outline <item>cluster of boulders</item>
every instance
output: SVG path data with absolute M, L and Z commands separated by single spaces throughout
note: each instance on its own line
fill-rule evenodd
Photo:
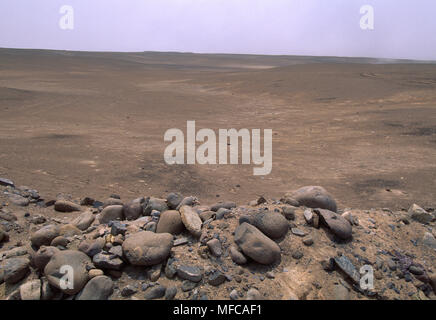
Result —
M 78 203 L 62 197 L 54 201 L 43 201 L 44 205 L 62 213 L 81 212 L 68 222 L 37 216 L 32 217 L 32 223 L 39 227 L 30 234 L 30 248 L 23 245 L 1 252 L 1 266 L 0 281 L 10 285 L 20 284 L 7 299 L 39 300 L 58 299 L 109 299 L 117 286 L 114 282 L 123 275 L 123 271 L 129 267 L 146 268 L 152 284 L 142 288 L 145 300 L 159 298 L 174 299 L 178 293 L 177 286 L 166 286 L 157 282 L 163 272 L 168 279 L 178 278 L 182 281 L 181 290 L 185 292 L 193 290 L 200 282 L 216 287 L 231 279 L 223 270 L 215 269 L 205 270 L 193 264 L 180 263 L 173 255 L 174 249 L 187 244 L 197 243 L 199 255 L 218 260 L 226 259 L 239 266 L 254 263 L 271 266 L 279 265 L 283 251 L 279 244 L 280 240 L 291 234 L 301 238 L 304 245 L 311 246 L 314 240 L 293 223 L 297 207 L 304 208 L 304 219 L 307 225 L 315 229 L 323 228 L 337 243 L 352 241 L 353 229 L 360 222 L 348 211 L 339 214 L 335 200 L 324 188 L 317 186 L 308 186 L 287 194 L 277 202 L 281 208 L 273 210 L 260 206 L 268 201 L 262 196 L 248 204 L 252 209 L 243 208 L 241 215 L 235 202 L 220 202 L 210 206 L 201 205 L 195 196 L 185 197 L 178 193 L 171 193 L 164 199 L 149 197 L 141 197 L 125 203 L 116 194 L 101 202 L 88 197 Z M 15 205 L 24 205 L 15 197 L 21 197 L 38 204 L 42 201 L 37 192 L 28 188 L 16 188 L 12 182 L 1 179 L 0 183 L 7 188 L 5 192 Z M 359 280 L 359 274 L 346 256 L 333 258 L 325 263 L 325 271 L 338 268 L 356 284 Z M 217 233 L 211 235 L 209 231 L 212 222 L 237 218 L 237 227 L 231 231 L 234 239 L 227 239 Z M 433 221 L 435 216 L 414 204 L 409 211 L 408 218 L 424 223 Z M 121 296 L 128 297 L 138 292 L 138 286 L 128 285 L 120 290 Z M 246 299 L 261 299 L 262 296 L 256 288 L 247 288 Z M 426 237 L 426 243 L 436 249 L 434 236 L 430 232 Z M 7 232 L 0 229 L 0 242 L 6 242 L 10 239 Z M 231 299 L 242 298 L 236 289 L 228 294 Z M 435 289 L 435 277 L 427 277 L 426 282 Z M 295 252 L 292 257 L 299 260 L 301 253 Z M 197 298 L 208 298 L 197 293 Z M 273 272 L 266 275 L 274 279 Z

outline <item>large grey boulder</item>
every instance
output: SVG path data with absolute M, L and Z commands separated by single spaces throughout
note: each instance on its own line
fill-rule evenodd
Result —
M 90 259 L 87 255 L 80 251 L 72 250 L 65 250 L 54 254 L 44 269 L 44 273 L 51 286 L 59 289 L 66 294 L 71 295 L 80 292 L 87 282 L 89 278 L 88 273 L 88 269 L 92 269 L 92 264 Z
M 106 224 L 110 222 L 110 221 L 119 220 L 124 220 L 123 207 L 122 205 L 111 205 L 106 207 L 101 211 L 101 212 L 99 216 L 99 222 L 102 224 Z
M 157 227 L 156 232 L 159 233 L 169 233 L 175 235 L 180 234 L 184 229 L 184 224 L 183 224 L 181 216 L 179 212 L 175 210 L 167 210 L 161 214 Z
M 123 243 L 122 246 L 124 254 L 127 259 L 132 265 L 145 266 L 152 266 L 163 262 L 169 256 L 173 243 L 173 236 L 168 233 L 159 233 L 159 234 L 148 231 L 141 231 L 127 237 Z
M 337 206 L 336 202 L 330 194 L 323 187 L 317 186 L 305 186 L 295 191 L 290 193 L 289 196 L 297 201 L 301 206 L 305 206 L 311 208 L 315 208 L 326 209 L 335 212 L 337 211 Z
M 50 245 L 53 239 L 60 235 L 60 230 L 58 226 L 56 225 L 48 225 L 43 227 L 31 235 L 30 240 L 32 245 L 38 248 L 43 245 L 48 246 Z
M 144 210 L 143 206 L 145 203 L 145 199 L 146 198 L 142 197 L 134 200 L 124 205 L 124 213 L 125 219 L 130 220 L 135 220 L 141 216 Z
M 265 211 L 254 214 L 253 225 L 255 226 L 267 236 L 273 239 L 280 238 L 287 234 L 289 229 L 289 225 L 286 219 L 282 214 L 270 211 Z
M 94 214 L 90 211 L 86 211 L 82 213 L 77 217 L 77 218 L 73 220 L 71 224 L 78 228 L 78 229 L 83 231 L 89 228 L 93 222 L 94 222 L 95 218 Z
M 196 211 L 191 207 L 186 205 L 185 205 L 180 208 L 180 210 L 181 218 L 183 223 L 186 228 L 193 236 L 198 238 L 201 236 L 202 230 L 202 222 L 200 217 Z
M 421 223 L 426 224 L 427 224 L 433 220 L 433 215 L 422 208 L 416 204 L 414 204 L 409 208 L 408 213 L 410 217 L 410 218 Z
M 259 230 L 254 226 L 244 222 L 236 228 L 234 238 L 235 243 L 239 246 L 244 254 L 252 259 L 257 262 L 266 265 L 271 264 L 279 260 L 281 256 L 280 247 L 273 241 L 265 235 Z
M 98 276 L 91 279 L 85 286 L 81 292 L 77 295 L 76 300 L 107 300 L 113 292 L 114 287 L 114 283 L 109 277 L 102 275 L 103 276 Z

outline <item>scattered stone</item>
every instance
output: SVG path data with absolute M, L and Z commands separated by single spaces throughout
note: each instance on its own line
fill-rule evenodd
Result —
M 162 285 L 158 285 L 150 288 L 146 291 L 144 297 L 146 300 L 150 300 L 157 299 L 164 297 L 166 291 L 166 287 Z
M 123 220 L 124 216 L 123 210 L 123 206 L 121 205 L 112 205 L 105 207 L 102 211 L 99 216 L 99 222 L 102 224 L 107 224 L 111 221 L 119 220 Z
M 352 228 L 350 223 L 346 219 L 334 212 L 328 210 L 320 209 L 313 210 L 319 215 L 321 220 L 332 232 L 334 234 L 341 239 L 346 240 L 352 237 Z
M 16 247 L 6 251 L 0 252 L 0 261 L 3 259 L 7 259 L 15 257 L 23 256 L 28 254 L 28 251 L 26 247 L 22 246 L 20 247 Z
M 216 213 L 215 219 L 217 220 L 221 220 L 227 217 L 231 214 L 231 210 L 225 208 L 221 208 L 217 210 Z
M 165 199 L 151 198 L 150 198 L 147 204 L 144 209 L 144 215 L 149 215 L 151 214 L 153 210 L 155 210 L 162 213 L 163 212 L 168 210 L 169 209 L 168 207 Z
M 59 232 L 59 227 L 55 225 L 48 225 L 43 227 L 31 235 L 30 240 L 33 246 L 37 247 L 38 248 L 43 245 L 49 246 L 53 240 L 55 238 L 60 235 Z
M 69 240 L 63 236 L 59 236 L 55 238 L 54 238 L 52 242 L 51 241 L 51 246 L 54 247 L 61 246 L 66 248 L 69 243 Z
M 94 199 L 89 197 L 84 197 L 86 198 L 81 199 L 80 204 L 82 206 L 92 206 L 94 205 L 95 201 Z
M 125 256 L 130 263 L 134 265 L 145 266 L 150 266 L 161 263 L 169 256 L 173 243 L 173 235 L 166 233 L 161 233 L 157 234 L 149 231 L 141 231 L 129 236 L 123 243 L 122 247 Z
M 302 241 L 304 245 L 309 246 L 313 245 L 314 241 L 312 237 L 308 236 L 309 237 L 305 237 Z
M 11 180 L 5 178 L 1 178 L 0 176 L 0 184 L 1 186 L 5 186 L 15 188 L 14 182 Z
M 145 199 L 146 198 L 142 197 L 133 200 L 130 202 L 124 205 L 123 210 L 124 215 L 125 219 L 130 220 L 135 220 L 139 218 L 142 214 L 144 210 Z
M 261 294 L 258 290 L 254 288 L 251 288 L 247 291 L 246 300 L 262 300 L 263 298 Z
M 215 212 L 219 210 L 220 208 L 231 209 L 235 208 L 236 207 L 236 203 L 232 202 L 220 202 L 211 206 L 210 210 Z
M 52 256 L 60 251 L 59 249 L 53 246 L 41 246 L 37 252 L 32 255 L 31 260 L 33 266 L 39 270 L 44 270 L 45 267 L 50 260 Z
M 104 272 L 100 269 L 92 269 L 90 270 L 89 270 L 88 274 L 90 279 L 91 279 L 95 277 L 104 275 Z
M 297 260 L 301 259 L 304 255 L 304 254 L 301 250 L 297 250 L 292 253 L 292 258 L 296 259 Z
M 300 229 L 298 228 L 291 228 L 291 232 L 295 235 L 302 237 L 306 236 L 306 233 Z
M 127 297 L 137 293 L 139 291 L 132 285 L 127 285 L 121 290 L 121 294 L 123 297 Z
M 9 236 L 8 233 L 1 229 L 3 228 L 0 228 L 0 229 L 0 243 L 3 242 L 7 242 L 9 240 Z
M 425 233 L 423 237 L 422 242 L 422 243 L 427 246 L 436 250 L 436 240 L 432 233 L 426 232 Z
M 174 265 L 171 260 L 172 259 L 169 259 L 165 267 L 165 276 L 169 279 L 173 279 L 177 273 L 176 267 Z
M 387 262 L 388 267 L 391 271 L 395 271 L 397 268 L 397 264 L 393 259 L 389 259 Z
M 109 277 L 102 275 L 104 276 L 98 276 L 91 279 L 85 286 L 81 292 L 77 295 L 76 300 L 107 300 L 113 292 L 114 286 L 113 281 Z
M 36 225 L 42 224 L 46 222 L 47 220 L 44 216 L 40 215 L 36 215 L 31 217 L 30 222 Z
M 149 231 L 155 233 L 157 228 L 157 223 L 154 221 L 150 221 L 152 222 L 147 223 L 144 228 L 145 231 Z
M 81 230 L 80 230 L 72 224 L 68 224 L 61 226 L 59 229 L 59 235 L 67 237 L 72 237 L 76 235 L 80 235 L 81 234 Z
M 34 280 L 32 280 L 27 282 L 20 286 L 20 294 L 21 300 L 40 300 L 41 298 L 41 281 L 38 279 Z
M 207 242 L 207 245 L 211 253 L 216 257 L 219 257 L 223 254 L 222 249 L 220 241 L 217 239 L 212 239 Z
M 226 276 L 218 270 L 213 271 L 208 277 L 208 283 L 213 286 L 218 286 L 225 282 L 226 280 Z
M 200 268 L 199 268 L 195 266 L 182 265 L 177 267 L 177 276 L 182 279 L 184 280 L 188 280 L 192 282 L 198 282 L 202 280 L 203 274 Z
M 417 205 L 418 204 L 414 204 L 409 208 L 408 212 L 409 216 L 414 220 L 424 224 L 427 224 L 433 220 L 433 215 Z
M 270 211 L 266 211 L 254 214 L 253 225 L 261 231 L 267 236 L 273 239 L 280 238 L 287 234 L 289 229 L 289 225 L 286 219 L 281 214 Z
M 94 241 L 89 240 L 81 242 L 78 249 L 86 254 L 91 258 L 98 253 L 102 251 L 106 243 L 104 238 L 98 238 Z
M 312 210 L 310 209 L 306 209 L 304 212 L 304 217 L 306 221 L 309 225 L 313 223 L 313 217 L 314 215 Z
M 108 252 L 113 255 L 118 257 L 121 258 L 123 257 L 123 253 L 122 246 L 113 246 Z
M 29 199 L 26 198 L 16 194 L 12 194 L 8 196 L 10 197 L 9 198 L 10 202 L 18 206 L 22 206 L 23 207 L 28 206 L 30 202 Z
M 95 218 L 94 214 L 90 211 L 86 211 L 82 213 L 77 217 L 77 218 L 72 221 L 72 225 L 73 225 L 79 229 L 79 230 L 83 231 L 89 228 L 93 222 L 94 222 Z
M 119 270 L 123 267 L 123 262 L 118 256 L 101 252 L 93 256 L 93 260 L 92 260 L 94 264 L 97 268 L 115 270 Z
M 262 264 L 270 264 L 275 262 L 280 259 L 281 254 L 280 251 L 280 247 L 276 243 L 266 236 L 257 228 L 249 224 L 244 222 L 236 228 L 235 233 L 234 240 L 236 244 L 240 247 L 243 253 L 247 256 L 251 258 L 255 261 Z
M 333 258 L 332 258 L 325 260 L 321 261 L 321 264 L 323 268 L 326 272 L 329 272 L 334 271 L 335 267 L 335 262 Z
M 293 198 L 292 199 L 291 193 L 287 193 L 280 201 L 285 204 L 295 207 L 299 207 L 300 205 L 298 201 Z
M 59 289 L 66 294 L 71 295 L 75 294 L 81 291 L 89 279 L 88 272 L 88 267 L 90 271 L 93 268 L 89 257 L 85 254 L 79 251 L 71 250 L 63 250 L 65 251 L 60 251 L 54 254 L 44 269 L 44 274 L 51 285 Z M 60 281 L 67 271 L 73 271 L 72 276 L 73 285 L 66 288 L 60 285 Z
M 183 224 L 181 216 L 179 212 L 175 210 L 167 210 L 161 214 L 156 230 L 157 233 L 169 233 L 175 235 L 177 235 L 181 233 L 184 229 L 184 224 Z
M 186 205 L 187 206 L 191 206 L 191 207 L 197 204 L 198 202 L 197 198 L 192 196 L 188 197 L 185 197 L 180 203 L 177 207 L 176 210 L 180 210 L 181 207 Z
M 345 219 L 352 225 L 359 225 L 359 221 L 358 221 L 357 217 L 353 216 L 351 212 L 352 211 L 348 211 L 344 213 L 343 212 L 342 217 Z
M 216 217 L 216 212 L 215 212 L 208 210 L 206 211 L 204 211 L 199 214 L 200 217 L 203 222 L 208 221 L 213 221 Z
M 0 269 L 3 269 L 4 275 L 3 273 L 4 281 L 8 284 L 12 284 L 16 283 L 25 277 L 29 271 L 29 267 L 30 261 L 26 258 L 12 258 L 5 260 L 4 264 L 3 264 Z
M 198 283 L 187 280 L 184 280 L 182 283 L 182 284 L 181 288 L 183 292 L 191 291 L 192 290 L 196 287 Z
M 55 211 L 62 212 L 68 212 L 81 211 L 81 206 L 73 202 L 66 200 L 57 200 L 54 205 L 54 207 Z
M 123 206 L 123 202 L 118 198 L 109 197 L 103 202 L 102 207 L 105 208 L 109 206 L 115 205 L 119 205 Z
M 230 255 L 232 260 L 237 264 L 242 265 L 247 263 L 247 259 L 246 258 L 239 250 L 239 248 L 233 245 L 232 245 L 229 250 L 230 250 Z
M 288 205 L 286 205 L 281 207 L 283 216 L 288 220 L 295 220 L 295 213 L 296 207 Z
M 305 206 L 311 208 L 317 208 L 324 209 L 335 212 L 337 211 L 337 206 L 335 201 L 332 197 L 323 187 L 317 186 L 306 186 L 297 190 L 291 194 L 291 197 L 297 201 L 298 201 L 299 205 Z
M 0 219 L 5 220 L 11 222 L 17 221 L 17 217 L 12 213 L 8 212 L 4 212 L 3 210 L 0 210 Z
M 177 287 L 175 286 L 171 286 L 166 289 L 165 295 L 165 299 L 168 300 L 173 300 L 175 297 L 177 293 Z
M 424 270 L 417 266 L 413 265 L 412 264 L 409 268 L 410 273 L 414 274 L 415 275 L 422 275 L 424 274 Z
M 127 228 L 126 224 L 124 224 L 118 221 L 112 221 L 108 224 L 111 228 L 111 235 L 116 236 L 122 234 L 120 235 L 125 235 L 127 230 Z
M 182 221 L 186 228 L 193 236 L 198 238 L 201 236 L 202 230 L 202 223 L 201 219 L 197 213 L 192 207 L 184 205 L 180 208 L 180 212 Z
M 358 271 L 353 264 L 346 256 L 342 255 L 341 256 L 333 258 L 336 264 L 339 268 L 342 271 L 356 284 L 358 284 L 360 280 L 360 275 Z
M 179 193 L 169 193 L 167 197 L 167 202 L 169 209 L 175 210 L 183 200 L 183 196 Z
M 237 300 L 239 297 L 238 293 L 236 289 L 235 289 L 231 291 L 229 296 L 231 300 Z
M 178 246 L 187 244 L 190 241 L 186 238 L 185 237 L 181 238 L 174 240 L 174 246 Z

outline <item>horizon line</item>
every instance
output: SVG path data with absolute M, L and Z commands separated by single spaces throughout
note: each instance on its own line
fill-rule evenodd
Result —
M 324 55 L 313 55 L 291 54 L 270 54 L 248 53 L 211 52 L 202 52 L 180 51 L 154 51 L 150 50 L 140 51 L 132 51 L 88 50 L 81 50 L 59 49 L 35 48 L 11 47 L 1 47 L 0 45 L 0 50 L 12 50 L 43 51 L 81 53 L 105 53 L 132 54 L 145 53 L 184 54 L 207 55 L 228 55 L 251 56 L 280 57 L 299 57 L 322 58 L 331 58 L 354 59 L 382 60 L 395 61 L 404 61 L 420 63 L 428 63 L 432 64 L 436 63 L 436 60 L 431 60 L 403 58 L 391 58 L 379 57 L 357 56 L 346 56 Z

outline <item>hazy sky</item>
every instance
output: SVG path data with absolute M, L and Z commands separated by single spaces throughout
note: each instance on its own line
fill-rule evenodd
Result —
M 104 51 L 177 51 L 225 53 L 286 54 L 311 55 L 363 56 L 393 58 L 436 59 L 436 0 L 0 0 L 0 47 Z M 374 30 L 361 30 L 360 25 L 360 8 L 364 5 L 371 5 L 374 9 Z M 62 15 L 59 11 L 63 5 L 70 5 L 74 10 L 74 30 L 62 30 L 59 25 Z

